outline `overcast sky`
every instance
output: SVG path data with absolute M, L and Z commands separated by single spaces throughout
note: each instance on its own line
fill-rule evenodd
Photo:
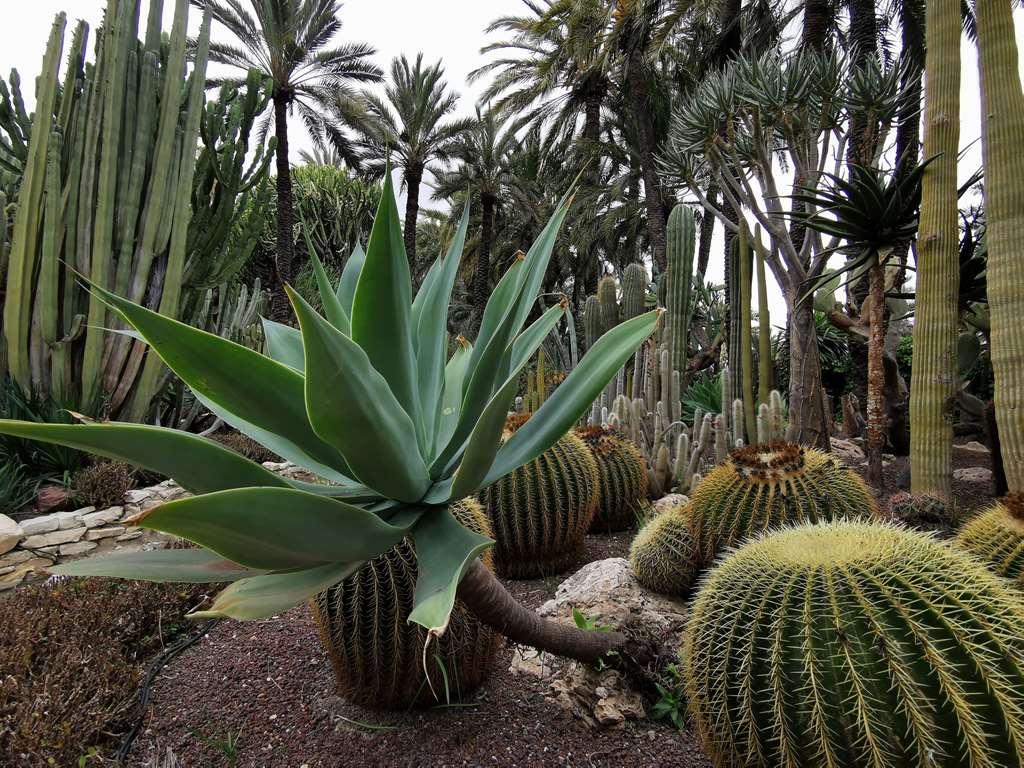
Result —
M 487 39 L 483 30 L 492 19 L 505 14 L 518 14 L 523 0 L 448 0 L 444 2 L 420 2 L 416 0 L 345 0 L 342 10 L 343 26 L 340 39 L 370 43 L 378 49 L 377 62 L 384 70 L 394 56 L 404 53 L 411 57 L 421 50 L 428 61 L 443 59 L 451 86 L 462 94 L 459 111 L 470 116 L 483 83 L 467 84 L 466 75 L 483 62 L 479 49 Z M 67 12 L 70 20 L 85 19 L 94 30 L 100 19 L 104 0 L 21 0 L 6 3 L 4 22 L 0 27 L 0 71 L 5 75 L 13 66 L 21 73 L 27 100 L 31 103 L 31 80 L 38 72 L 47 36 L 55 14 L 62 10 Z M 980 164 L 980 150 L 975 142 L 980 134 L 979 94 L 974 47 L 965 42 L 962 51 L 961 143 L 964 148 L 974 143 L 961 166 L 961 177 L 966 179 Z M 775 323 L 785 315 L 785 306 L 776 287 L 772 284 L 769 289 Z M 304 132 L 297 124 L 290 137 L 294 161 L 299 150 L 308 146 Z M 1018 48 L 1024 51 L 1024 13 L 1016 12 Z M 708 279 L 721 279 L 721 260 L 713 257 Z M 174 0 L 165 0 L 165 28 L 169 29 Z M 192 8 L 192 28 L 198 27 L 198 12 Z M 421 200 L 429 205 L 430 190 L 424 189 Z

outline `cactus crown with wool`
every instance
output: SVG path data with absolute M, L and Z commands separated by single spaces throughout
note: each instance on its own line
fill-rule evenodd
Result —
M 514 579 L 559 573 L 580 557 L 584 537 L 593 520 L 598 498 L 598 472 L 596 462 L 586 444 L 571 432 L 563 436 L 539 457 L 504 476 L 480 491 L 479 495 L 488 515 L 496 542 L 494 550 L 498 572 Z M 502 441 L 508 441 L 531 417 L 532 413 L 516 413 L 506 419 Z
M 695 600 L 681 649 L 686 687 L 701 742 L 716 766 L 889 768 L 916 766 L 995 768 L 1021 765 L 1024 754 L 1024 606 L 1020 595 L 973 560 L 919 533 L 893 525 L 843 521 L 788 529 L 754 540 L 728 556 L 707 576 Z
M 766 444 L 747 446 L 732 452 L 725 463 L 717 467 L 702 479 L 693 494 L 693 532 L 702 556 L 709 560 L 723 549 L 737 545 L 750 536 L 774 527 L 799 523 L 874 516 L 879 510 L 869 489 L 860 477 L 831 455 L 787 442 L 772 442 Z
M 366 562 L 357 572 L 315 597 L 312 604 L 318 631 L 333 667 L 340 693 L 349 700 L 362 705 L 390 709 L 433 703 L 447 689 L 450 695 L 461 697 L 484 681 L 500 643 L 500 636 L 477 620 L 459 601 L 455 604 L 447 632 L 431 646 L 429 662 L 424 666 L 423 655 L 428 630 L 408 621 L 412 608 L 418 570 L 414 543 L 408 537 L 389 551 Z M 486 515 L 476 499 L 469 498 L 453 503 L 448 509 L 461 524 L 481 535 L 492 536 Z M 481 556 L 488 568 L 494 565 L 489 551 Z
M 965 524 L 955 540 L 956 545 L 976 556 L 999 575 L 1016 581 L 1018 586 L 1024 588 L 1024 493 L 1014 493 L 1003 498 Z
M 640 583 L 651 590 L 667 595 L 684 596 L 690 591 L 703 564 L 698 555 L 690 529 L 692 509 L 688 502 L 666 510 L 650 521 L 638 532 L 630 548 L 629 559 L 632 572 Z
M 590 449 L 596 462 L 599 488 L 597 508 L 590 529 L 596 532 L 609 532 L 625 530 L 634 527 L 638 519 L 644 515 L 648 506 L 647 496 L 648 478 L 646 464 L 638 448 L 611 428 L 599 426 L 579 427 L 575 432 Z

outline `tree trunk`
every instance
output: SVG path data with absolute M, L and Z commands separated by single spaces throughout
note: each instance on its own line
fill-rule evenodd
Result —
M 959 144 L 960 26 L 958 0 L 928 0 L 927 32 L 929 54 L 926 61 L 928 89 L 925 110 L 925 154 L 934 158 L 923 175 L 917 261 L 917 278 L 911 396 L 911 488 L 914 493 L 927 494 L 949 501 L 952 493 L 953 400 L 957 385 L 959 253 L 957 154 Z
M 883 489 L 882 458 L 887 428 L 884 399 L 885 381 L 883 361 L 885 329 L 884 316 L 884 262 L 876 256 L 874 263 L 869 271 L 869 312 L 868 369 L 867 436 L 868 482 L 880 495 Z
M 802 302 L 798 302 L 805 289 L 802 285 L 796 284 L 788 289 L 788 301 L 790 310 L 789 325 L 790 378 L 789 389 L 789 426 L 786 439 L 823 450 L 831 449 L 826 417 L 816 330 L 814 325 L 813 304 L 809 297 Z
M 649 74 L 643 51 L 639 46 L 634 46 L 629 53 L 626 87 L 630 94 L 632 112 L 638 131 L 641 171 L 643 180 L 648 234 L 655 263 L 660 274 L 667 269 L 666 213 L 660 178 L 655 160 L 658 143 L 653 118 L 648 78 Z
M 805 0 L 801 44 L 802 49 L 807 52 L 820 53 L 824 51 L 829 30 L 832 25 L 834 15 L 830 0 Z
M 875 0 L 849 0 L 850 26 L 849 32 L 850 42 L 853 48 L 853 64 L 857 67 L 863 66 L 875 56 L 877 49 L 877 23 L 875 7 Z M 863 115 L 856 112 L 851 118 L 850 137 L 847 150 L 848 163 L 869 166 L 873 164 L 877 140 L 877 126 Z
M 404 226 L 404 243 L 411 272 L 415 273 L 416 267 L 416 228 L 419 204 L 418 200 L 423 170 L 414 166 L 406 169 L 405 176 L 405 183 L 407 196 Z
M 474 312 L 473 329 L 475 333 L 479 328 L 489 296 L 490 263 L 493 240 L 493 230 L 495 203 L 494 197 L 489 194 L 481 194 L 482 212 L 482 229 L 476 268 L 473 280 L 473 296 Z
M 914 65 L 903 85 L 906 90 L 907 98 L 899 115 L 896 133 L 896 157 L 898 169 L 906 161 L 916 161 L 920 153 L 920 141 L 922 78 L 923 70 L 926 65 L 925 54 L 925 36 L 926 30 L 924 0 L 902 0 L 899 4 L 903 55 Z M 941 0 L 942 7 L 949 8 L 948 2 Z M 958 19 L 959 10 L 953 16 Z
M 703 285 L 706 272 L 710 257 L 716 216 L 706 210 L 701 221 L 697 259 L 696 272 L 698 276 L 697 283 Z M 709 202 L 713 205 L 717 205 L 719 192 L 717 185 L 710 183 L 706 195 Z
M 276 287 L 272 304 L 272 314 L 278 321 L 283 321 L 290 317 L 291 309 L 284 288 L 293 278 L 294 246 L 294 202 L 289 160 L 288 128 L 287 124 L 288 100 L 285 94 L 277 93 L 273 99 L 274 108 L 276 145 L 275 154 L 276 166 L 277 224 L 276 252 L 275 257 Z

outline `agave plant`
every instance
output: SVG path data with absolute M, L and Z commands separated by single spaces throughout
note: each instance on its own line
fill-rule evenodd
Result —
M 321 477 L 323 484 L 285 479 L 204 437 L 159 427 L 120 423 L 52 424 L 0 421 L 0 432 L 55 443 L 126 461 L 169 476 L 196 495 L 141 512 L 132 523 L 192 540 L 199 548 L 112 555 L 53 568 L 61 574 L 133 578 L 153 581 L 230 582 L 207 610 L 192 615 L 253 619 L 275 615 L 332 586 L 407 537 L 414 540 L 419 574 L 410 619 L 437 636 L 444 632 L 456 595 L 483 621 L 516 640 L 579 658 L 596 658 L 626 640 L 618 633 L 583 633 L 545 625 L 513 599 L 477 557 L 494 542 L 460 525 L 448 507 L 540 455 L 572 426 L 656 325 L 656 312 L 624 322 L 601 338 L 528 423 L 502 444 L 502 429 L 523 368 L 566 310 L 557 304 L 526 326 L 570 200 L 563 201 L 526 256 L 516 260 L 494 288 L 474 344 L 461 341 L 447 360 L 446 315 L 469 223 L 467 211 L 446 255 L 432 266 L 414 299 L 390 175 L 386 173 L 383 195 L 365 252 L 350 258 L 337 286 L 330 286 L 315 256 L 324 316 L 290 290 L 300 329 L 267 322 L 268 356 L 162 316 L 93 285 L 94 289 L 218 417 L 279 455 Z

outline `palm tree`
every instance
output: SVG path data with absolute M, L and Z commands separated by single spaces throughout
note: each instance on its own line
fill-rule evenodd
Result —
M 441 62 L 424 67 L 423 54 L 418 54 L 413 64 L 403 55 L 393 59 L 390 70 L 390 80 L 383 97 L 369 92 L 364 92 L 365 116 L 354 125 L 360 131 L 365 170 L 372 177 L 381 177 L 389 164 L 401 170 L 407 197 L 404 227 L 404 243 L 410 263 L 414 265 L 416 254 L 415 232 L 419 206 L 419 192 L 424 173 L 429 170 L 433 173 L 433 164 L 451 159 L 465 132 L 473 126 L 473 119 L 445 119 L 456 109 L 458 95 L 448 89 Z
M 191 0 L 196 7 L 206 10 L 236 38 L 236 44 L 216 42 L 210 44 L 210 60 L 248 71 L 257 70 L 271 83 L 274 129 L 276 138 L 277 234 L 275 265 L 278 288 L 274 298 L 274 315 L 288 313 L 288 303 L 282 287 L 292 279 L 294 251 L 293 230 L 294 208 L 289 160 L 288 115 L 296 111 L 318 147 L 332 146 L 352 163 L 357 158 L 346 135 L 324 114 L 327 105 L 350 91 L 350 83 L 380 81 L 382 72 L 368 60 L 376 51 L 371 45 L 360 43 L 329 45 L 340 30 L 340 0 L 249 0 L 253 11 L 246 10 L 242 0 Z M 245 82 L 245 75 L 210 80 L 210 86 Z
M 489 279 L 494 233 L 495 216 L 500 202 L 508 189 L 518 185 L 518 178 L 510 171 L 509 160 L 518 145 L 516 137 L 516 125 L 500 117 L 492 109 L 482 114 L 478 107 L 476 124 L 465 133 L 453 149 L 453 155 L 460 162 L 450 171 L 440 171 L 435 174 L 436 181 L 434 199 L 452 198 L 462 191 L 468 191 L 473 196 L 479 197 L 481 209 L 481 237 L 477 252 L 477 262 L 472 285 L 474 313 L 473 327 L 478 328 L 489 294 Z

